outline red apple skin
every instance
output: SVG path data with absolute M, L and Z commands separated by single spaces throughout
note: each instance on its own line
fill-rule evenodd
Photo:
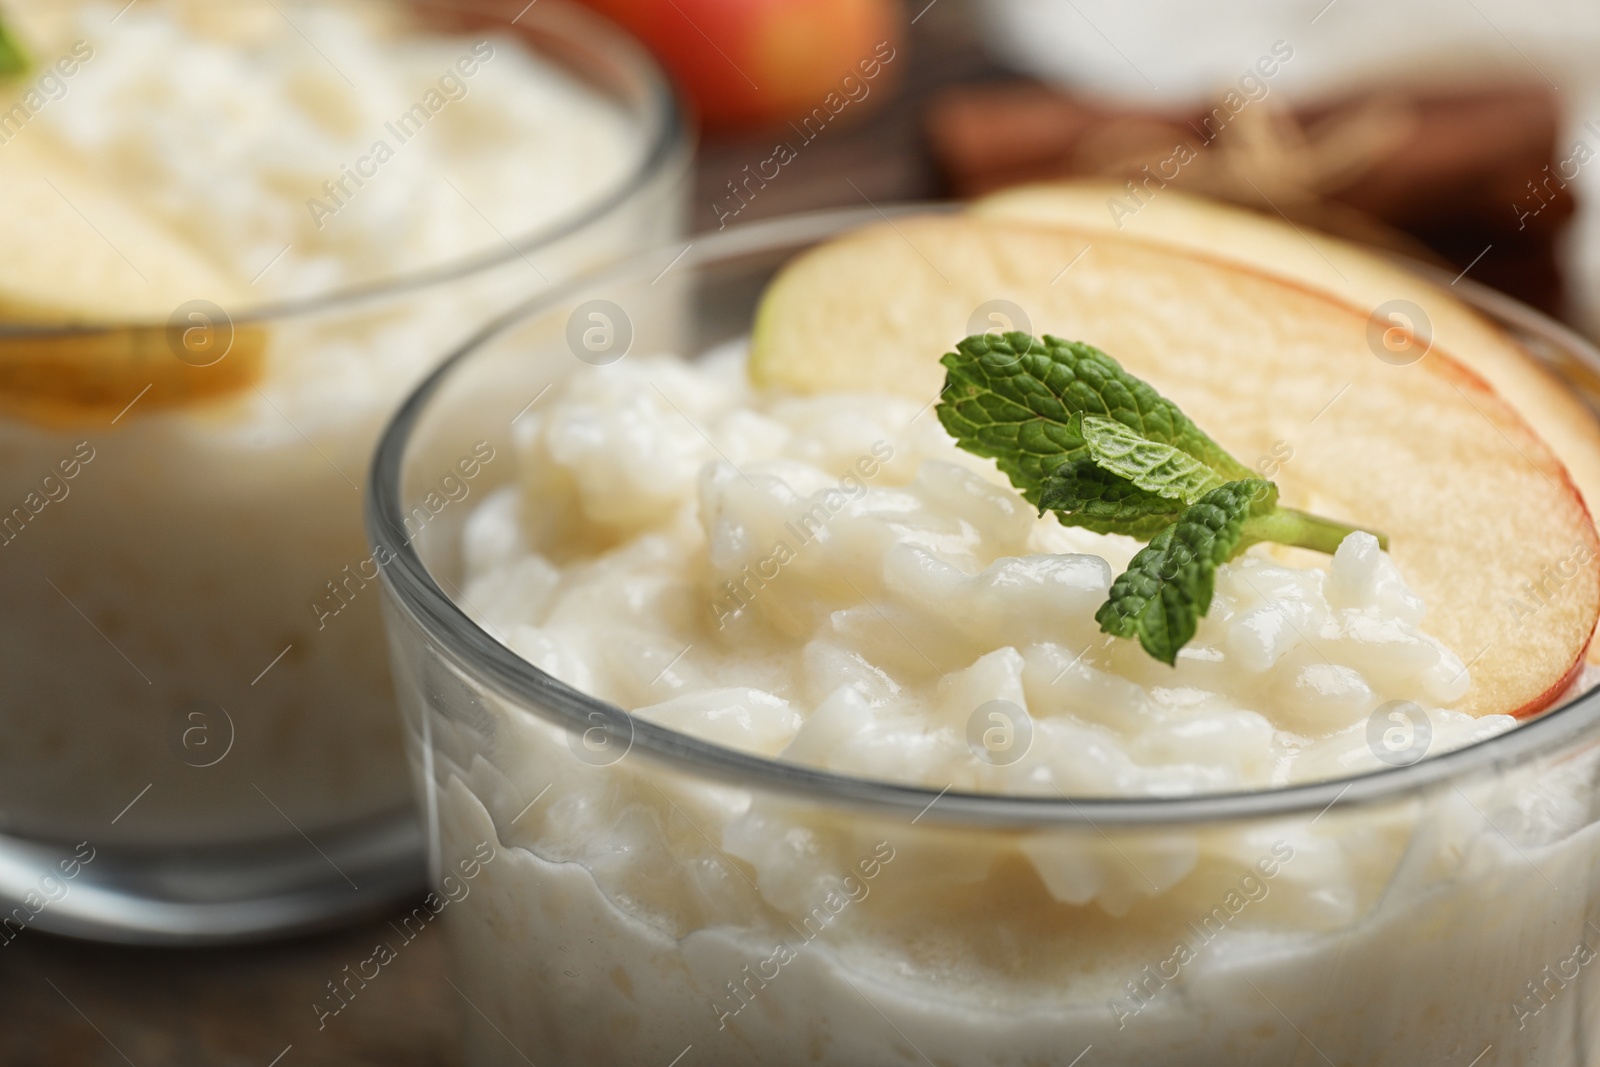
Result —
M 1511 712 L 1514 717 L 1520 720 L 1530 719 L 1550 709 L 1578 678 L 1586 667 L 1589 646 L 1586 644 L 1564 676 L 1553 684 L 1542 694 L 1522 707 Z
M 669 71 L 696 109 L 703 128 L 714 133 L 782 124 L 823 105 L 830 92 L 844 96 L 843 79 L 851 77 L 852 108 L 872 97 L 883 95 L 903 61 L 901 7 L 892 0 L 583 0 L 642 40 Z

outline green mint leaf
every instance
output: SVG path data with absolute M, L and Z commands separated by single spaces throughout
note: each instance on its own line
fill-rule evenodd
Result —
M 1103 632 L 1126 638 L 1136 636 L 1149 655 L 1172 666 L 1180 649 L 1195 635 L 1199 618 L 1207 612 L 1212 599 L 1216 567 L 1249 545 L 1245 528 L 1255 509 L 1269 514 L 1276 504 L 1276 491 L 1271 482 L 1246 478 L 1214 488 L 1189 507 L 1132 559 L 1127 570 L 1112 583 L 1108 599 L 1095 616 Z
M 1210 467 L 1174 446 L 1146 438 L 1123 423 L 1103 417 L 1078 413 L 1069 425 L 1084 441 L 1090 456 L 1098 467 L 1156 495 L 1186 504 L 1194 503 L 1206 492 L 1223 484 L 1225 480 Z
M 1256 542 L 1267 541 L 1330 553 L 1357 527 L 1278 505 L 1277 485 L 1256 477 L 1153 388 L 1127 372 L 1109 355 L 1087 344 L 1014 332 L 968 336 L 941 359 L 948 376 L 936 410 L 941 423 L 965 451 L 993 459 L 1027 500 L 1042 511 L 1053 510 L 1061 523 L 1105 534 L 1122 534 L 1150 541 L 1115 582 L 1096 617 L 1104 632 L 1138 639 L 1149 654 L 1171 665 L 1210 607 L 1216 567 Z
M 1224 483 L 1210 468 L 1172 446 L 1148 440 L 1121 422 L 1076 411 L 1066 425 L 1070 434 L 1085 443 L 1080 454 L 1047 477 L 1040 493 L 1039 510 L 1056 510 L 1061 524 L 1148 540 L 1176 520 L 1185 506 L 1198 500 L 1204 493 Z
M 31 65 L 28 54 L 15 34 L 6 25 L 0 16 L 0 77 L 24 74 Z
M 1091 455 L 1082 455 L 1060 467 L 1047 478 L 1041 492 L 1040 509 L 1056 510 L 1061 524 L 1086 528 L 1098 533 L 1121 534 L 1147 540 L 1176 521 L 1186 502 L 1161 496 L 1099 466 Z
M 993 459 L 1027 501 L 1039 507 L 1043 483 L 1052 472 L 1084 452 L 1084 442 L 1067 427 L 1072 413 L 1098 398 L 1080 384 L 1073 369 L 1039 357 L 1044 351 L 1033 338 L 1021 333 L 976 335 L 959 342 L 955 352 L 947 353 L 940 362 L 947 368 L 946 384 L 936 409 L 939 420 L 964 450 Z M 1034 374 L 1024 368 L 1024 360 L 1034 363 Z
M 1021 332 L 968 336 L 940 360 L 947 369 L 946 385 L 937 409 L 939 420 L 965 450 L 994 459 L 1025 498 L 1038 507 L 1044 481 L 1060 467 L 1083 453 L 1086 443 L 1068 426 L 1074 414 L 1102 416 L 1131 428 L 1146 440 L 1169 445 L 1199 461 L 1224 479 L 1246 478 L 1252 474 L 1149 385 L 1125 371 L 1112 357 L 1090 345 L 1046 335 L 1041 341 Z

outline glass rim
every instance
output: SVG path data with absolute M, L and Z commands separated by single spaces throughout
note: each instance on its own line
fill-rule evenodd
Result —
M 616 56 L 629 73 L 641 79 L 644 90 L 643 120 L 647 146 L 635 166 L 607 193 L 583 204 L 582 210 L 521 234 L 503 235 L 500 245 L 491 244 L 480 251 L 454 256 L 435 264 L 341 286 L 311 295 L 250 304 L 229 319 L 236 324 L 268 323 L 388 298 L 475 276 L 546 247 L 605 219 L 634 196 L 685 153 L 691 131 L 690 121 L 665 70 L 636 38 L 606 17 L 570 0 L 543 0 L 533 18 L 546 20 L 539 31 L 577 46 L 607 51 Z M 59 324 L 0 321 L 0 338 L 24 338 L 86 335 L 165 325 L 155 319 Z M 410 8 L 485 15 L 483 2 L 452 4 L 436 0 L 390 0 Z M 517 39 L 530 52 L 539 51 L 530 40 Z M 555 59 L 560 68 L 572 70 L 570 62 Z M 509 21 L 494 32 L 512 27 Z
M 1578 696 L 1493 737 L 1403 766 L 1289 786 L 1180 796 L 1083 797 L 973 793 L 836 773 L 720 746 L 641 719 L 550 676 L 489 635 L 442 590 L 409 541 L 393 533 L 404 529 L 401 485 L 409 440 L 432 399 L 461 365 L 504 332 L 568 304 L 577 295 L 653 278 L 674 264 L 691 268 L 790 244 L 821 239 L 873 222 L 916 214 L 956 212 L 961 204 L 907 203 L 796 214 L 696 235 L 687 248 L 671 243 L 539 293 L 489 322 L 449 354 L 400 406 L 381 436 L 365 491 L 368 542 L 392 557 L 381 569 L 393 600 L 465 675 L 541 718 L 577 734 L 601 724 L 613 739 L 626 738 L 625 759 L 639 753 L 679 772 L 732 785 L 917 821 L 1013 828 L 1070 827 L 1144 829 L 1322 813 L 1336 805 L 1361 806 L 1412 799 L 1439 787 L 1557 753 L 1600 723 L 1600 687 Z M 1600 350 L 1572 331 L 1509 296 L 1465 280 L 1455 286 L 1466 304 L 1498 324 L 1509 324 L 1559 348 L 1600 373 Z M 1435 267 L 1399 260 L 1431 280 L 1444 277 Z

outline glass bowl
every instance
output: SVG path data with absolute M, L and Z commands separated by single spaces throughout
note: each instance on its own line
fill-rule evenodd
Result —
M 408 536 L 406 523 L 463 455 L 510 453 L 513 425 L 556 378 L 634 352 L 698 353 L 746 335 L 763 285 L 798 251 L 880 217 L 875 209 L 792 217 L 697 239 L 688 254 L 672 247 L 541 297 L 483 329 L 407 400 L 381 442 L 369 491 L 368 533 L 382 569 L 386 621 L 416 788 L 426 814 L 434 891 L 428 910 L 446 917 L 472 1064 L 1063 1064 L 1501 1064 L 1577 1067 L 1600 1056 L 1600 1005 L 1584 972 L 1600 951 L 1593 890 L 1600 844 L 1593 785 L 1600 768 L 1600 695 L 1584 695 L 1492 740 L 1361 777 L 1244 793 L 1125 799 L 969 794 L 838 775 L 713 745 L 630 715 L 542 673 L 472 621 L 451 596 L 461 576 L 462 508 Z M 1600 352 L 1535 313 L 1472 287 L 1455 287 L 1573 383 L 1600 370 Z M 484 491 L 513 479 L 512 463 L 493 463 L 481 475 Z M 1048 893 L 1037 870 L 1057 872 Z M 582 343 L 592 325 L 603 345 Z
M 450 13 L 450 31 L 491 26 L 614 102 L 637 135 L 638 156 L 614 187 L 597 188 L 580 210 L 430 268 L 271 306 L 182 305 L 168 321 L 72 329 L 0 325 L 0 499 L 6 500 L 0 582 L 9 609 L 0 625 L 0 732 L 0 912 L 21 917 L 5 932 L 28 928 L 113 940 L 183 943 L 261 937 L 337 922 L 421 889 L 425 872 L 381 637 L 374 568 L 360 529 L 361 484 L 382 424 L 419 378 L 481 322 L 550 284 L 675 237 L 684 226 L 691 136 L 666 79 L 640 45 L 579 6 L 547 0 L 534 5 L 417 5 Z M 77 851 L 88 855 L 58 898 L 41 899 L 38 881 Z M 466 478 L 446 490 L 459 501 L 477 488 Z

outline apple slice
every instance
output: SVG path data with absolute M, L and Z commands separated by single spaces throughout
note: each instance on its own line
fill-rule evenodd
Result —
M 1201 253 L 1262 270 L 1332 295 L 1369 312 L 1397 299 L 1416 303 L 1430 319 L 1432 337 L 1455 357 L 1488 380 L 1552 446 L 1566 466 L 1592 514 L 1600 504 L 1600 423 L 1575 395 L 1550 376 L 1520 345 L 1449 292 L 1354 244 L 1241 208 L 1162 189 L 1132 213 L 1112 211 L 1113 202 L 1130 203 L 1125 187 L 1105 181 L 1088 180 L 1019 186 L 975 201 L 969 210 L 983 217 L 1106 232 Z M 1600 665 L 1600 643 L 1591 642 L 1587 660 Z
M 31 130 L 5 146 L 0 176 L 0 242 L 9 254 L 0 258 L 0 404 L 9 412 L 51 421 L 72 420 L 121 409 L 142 392 L 141 411 L 170 406 L 238 389 L 259 378 L 265 334 L 259 327 L 234 328 L 216 309 L 238 308 L 244 301 L 233 284 L 189 245 L 130 206 L 126 199 L 39 145 Z M 6 331 L 10 327 L 34 327 L 34 332 Z M 178 322 L 169 330 L 169 320 L 182 308 Z
M 1098 231 L 1179 248 L 1252 267 L 1332 295 L 1369 314 L 1392 300 L 1407 300 L 1419 306 L 1429 318 L 1433 340 L 1486 380 L 1529 421 L 1562 459 L 1592 511 L 1600 505 L 1600 423 L 1575 395 L 1544 371 L 1512 338 L 1447 291 L 1354 244 L 1241 208 L 1162 189 L 1135 212 L 1114 220 L 1108 201 L 1129 202 L 1125 187 L 1100 180 L 1021 186 L 977 200 L 969 207 L 974 215 L 1026 224 L 1065 226 L 1075 231 Z
M 1244 463 L 1267 462 L 1287 504 L 1389 533 L 1393 557 L 1429 609 L 1425 627 L 1471 664 L 1472 686 L 1457 707 L 1475 714 L 1533 714 L 1558 696 L 1580 665 L 1600 611 L 1600 543 L 1582 499 L 1557 456 L 1503 397 L 1437 344 L 1415 364 L 1397 365 L 1379 359 L 1368 345 L 1368 315 L 1322 293 L 1242 267 L 1108 233 L 1030 226 L 969 216 L 910 218 L 853 233 L 797 257 L 774 279 L 756 315 L 749 369 L 755 382 L 803 391 L 882 390 L 932 400 L 944 383 L 938 357 L 970 330 L 974 314 L 997 308 L 1016 328 L 1083 340 L 1102 348 L 1163 392 Z M 1524 586 L 1530 580 L 1544 584 L 1535 600 Z

